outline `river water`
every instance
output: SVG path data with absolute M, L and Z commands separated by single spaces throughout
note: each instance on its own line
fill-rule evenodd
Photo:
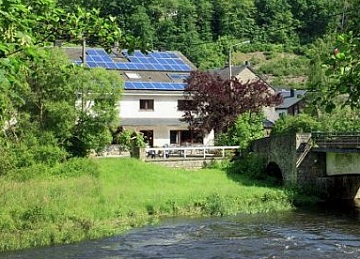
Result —
M 107 258 L 111 259 L 120 258 L 360 258 L 360 214 L 358 208 L 335 208 L 321 207 L 315 210 L 280 213 L 245 215 L 240 215 L 231 217 L 213 218 L 175 218 L 162 220 L 160 224 L 132 230 L 126 234 L 94 241 L 88 241 L 76 244 L 51 247 L 37 248 L 14 252 L 0 253 L 0 258 L 12 259 L 17 258 L 56 258 L 60 259 L 69 258 L 87 259 L 92 258 Z

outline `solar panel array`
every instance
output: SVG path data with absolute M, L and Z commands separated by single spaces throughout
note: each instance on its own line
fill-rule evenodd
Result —
M 185 84 L 183 83 L 178 83 L 158 82 L 131 82 L 127 81 L 129 82 L 125 82 L 125 89 L 128 90 L 174 90 L 183 91 L 185 87 Z
M 170 52 L 151 52 L 147 54 L 137 51 L 130 53 L 127 51 L 123 51 L 122 54 L 131 62 L 114 62 L 108 54 L 102 49 L 88 49 L 86 59 L 86 65 L 91 68 L 101 67 L 108 69 L 130 70 L 157 71 L 174 71 L 189 72 L 192 70 L 190 66 L 183 61 L 176 53 Z
M 168 76 L 173 80 L 184 80 L 188 78 L 190 74 L 188 73 L 184 74 L 184 73 L 179 74 L 173 73 L 168 74 Z

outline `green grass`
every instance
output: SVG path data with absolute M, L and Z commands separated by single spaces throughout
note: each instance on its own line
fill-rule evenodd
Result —
M 106 158 L 94 160 L 100 170 L 99 174 L 87 174 L 61 176 L 57 175 L 47 175 L 21 181 L 8 177 L 0 177 L 0 251 L 18 249 L 27 247 L 67 243 L 106 236 L 121 233 L 127 229 L 157 221 L 162 216 L 189 215 L 193 216 L 204 215 L 233 215 L 239 213 L 253 213 L 286 210 L 292 209 L 292 205 L 284 190 L 268 187 L 258 186 L 242 176 L 228 175 L 225 171 L 218 169 L 205 169 L 193 171 L 166 168 L 149 164 L 133 159 Z

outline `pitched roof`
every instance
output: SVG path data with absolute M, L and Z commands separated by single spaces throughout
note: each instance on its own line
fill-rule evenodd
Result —
M 292 90 L 285 90 L 283 89 L 279 91 L 280 93 L 283 97 L 283 103 L 277 106 L 276 105 L 276 109 L 286 109 L 294 105 L 303 99 L 307 91 L 305 90 L 297 90 L 295 89 L 291 91 Z
M 248 64 L 244 64 L 242 65 L 231 66 L 231 71 L 231 75 L 236 76 L 243 72 L 246 69 L 250 70 L 252 73 L 262 81 L 269 87 L 273 89 L 275 89 L 260 75 Z M 215 73 L 219 75 L 224 80 L 225 80 L 229 79 L 230 75 L 230 67 L 228 66 L 226 66 L 226 67 L 218 69 L 213 69 L 208 71 L 211 73 Z
M 208 70 L 210 71 L 208 72 L 219 74 L 222 79 L 229 79 L 230 75 L 230 69 L 228 66 L 223 68 L 217 69 Z M 239 66 L 232 66 L 231 69 L 232 75 L 236 75 L 241 73 L 247 67 L 246 65 L 243 65 Z
M 186 84 L 181 84 L 186 77 L 190 75 L 190 71 L 196 70 L 196 67 L 181 53 L 177 51 L 151 51 L 144 53 L 138 50 L 131 52 L 124 50 L 113 49 L 111 53 L 107 53 L 101 48 L 86 48 L 86 65 L 89 67 L 102 67 L 106 69 L 118 71 L 125 80 L 125 90 L 163 90 L 182 91 Z M 64 47 L 63 48 L 72 61 L 78 64 L 82 63 L 82 47 Z

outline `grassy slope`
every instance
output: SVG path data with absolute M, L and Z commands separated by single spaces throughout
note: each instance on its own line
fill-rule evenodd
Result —
M 261 75 L 265 78 L 267 82 L 271 84 L 275 87 L 278 87 L 288 89 L 292 88 L 299 89 L 305 89 L 308 77 L 307 75 L 309 72 L 309 60 L 304 57 L 296 55 L 291 53 L 269 51 L 271 52 L 254 52 L 246 53 L 238 52 L 234 54 L 235 64 L 242 64 L 246 61 L 250 61 L 251 64 L 255 71 Z
M 142 225 L 150 222 L 160 216 L 185 215 L 219 215 L 234 214 L 242 212 L 252 213 L 291 209 L 291 205 L 283 191 L 265 187 L 259 187 L 250 184 L 240 177 L 229 177 L 224 171 L 212 169 L 193 171 L 175 170 L 147 164 L 133 159 L 124 159 L 109 158 L 95 160 L 100 167 L 101 172 L 98 178 L 87 175 L 61 178 L 52 176 L 20 182 L 0 177 L 0 250 L 18 249 L 33 246 L 66 243 L 120 233 L 128 228 Z

